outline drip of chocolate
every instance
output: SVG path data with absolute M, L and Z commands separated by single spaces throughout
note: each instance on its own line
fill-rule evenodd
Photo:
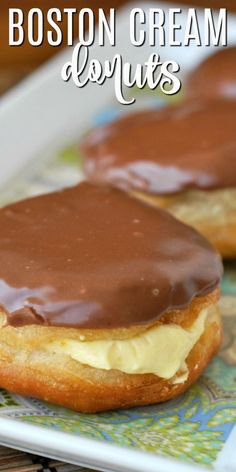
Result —
M 222 269 L 220 260 L 215 251 L 205 239 L 191 228 L 184 225 L 162 210 L 156 210 L 135 200 L 119 190 L 84 183 L 75 187 L 23 201 L 0 209 L 0 304 L 7 315 L 7 324 L 14 326 L 21 326 L 34 324 L 80 328 L 103 328 L 126 327 L 155 320 L 168 310 L 186 308 L 194 297 L 204 295 L 214 290 L 219 285 Z
M 220 50 L 206 59 L 192 72 L 187 81 L 186 86 L 186 97 L 193 97 L 212 99 L 222 97 L 232 100 L 236 100 L 236 47 L 227 47 Z
M 126 190 L 135 190 L 155 194 L 172 194 L 192 189 L 212 189 L 236 186 L 236 134 L 235 130 L 236 116 L 236 101 L 219 100 L 210 103 L 196 102 L 186 103 L 180 106 L 170 107 L 160 110 L 151 110 L 129 115 L 103 127 L 97 129 L 87 136 L 82 145 L 82 151 L 85 157 L 84 168 L 88 179 L 93 182 L 100 183 L 108 183 Z

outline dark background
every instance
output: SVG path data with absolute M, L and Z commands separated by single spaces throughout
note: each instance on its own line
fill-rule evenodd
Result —
M 93 8 L 95 12 L 99 7 L 104 9 L 117 8 L 121 5 L 127 3 L 123 0 L 114 0 L 113 2 L 107 1 L 99 2 L 95 0 L 85 3 L 80 1 L 70 0 L 18 0 L 2 0 L 0 3 L 0 95 L 18 81 L 31 72 L 39 65 L 59 50 L 59 47 L 49 47 L 46 43 L 39 47 L 32 47 L 27 42 L 20 47 L 8 47 L 8 8 L 18 7 L 22 9 L 26 12 L 31 8 L 36 7 L 47 10 L 53 7 L 63 8 L 66 7 L 74 7 L 78 9 L 85 7 Z M 179 6 L 183 4 L 213 8 L 225 7 L 236 12 L 236 0 L 211 0 L 207 1 L 201 0 L 183 0 L 180 2 L 174 1 Z

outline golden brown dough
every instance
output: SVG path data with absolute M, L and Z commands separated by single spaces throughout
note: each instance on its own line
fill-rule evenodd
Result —
M 77 339 L 84 335 L 87 339 L 126 339 L 149 328 L 154 325 L 139 326 L 115 330 L 102 330 L 74 329 L 38 326 L 33 325 L 17 328 L 10 326 L 4 326 L 4 314 L 2 314 L 2 326 L 0 330 L 0 386 L 18 394 L 28 395 L 73 409 L 82 412 L 95 412 L 104 410 L 150 404 L 167 400 L 181 393 L 198 378 L 207 364 L 218 348 L 221 340 L 221 325 L 219 311 L 215 309 L 211 311 L 215 306 L 219 297 L 219 290 L 215 289 L 211 294 L 194 299 L 188 309 L 175 311 L 167 313 L 160 318 L 157 323 L 175 323 L 185 328 L 190 326 L 204 308 L 209 308 L 209 313 L 206 320 L 204 333 L 195 345 L 187 359 L 187 364 L 189 371 L 189 376 L 183 383 L 175 384 L 171 380 L 165 380 L 151 374 L 133 375 L 127 374 L 114 370 L 107 371 L 83 365 L 66 355 L 48 351 L 43 347 L 51 340 L 57 340 L 65 338 Z
M 180 193 L 169 196 L 160 196 L 138 192 L 131 193 L 138 198 L 156 207 L 164 208 L 181 221 L 195 228 L 209 240 L 221 254 L 223 258 L 234 258 L 236 255 L 236 188 L 229 188 L 225 189 L 213 190 L 206 191 L 196 190 Z

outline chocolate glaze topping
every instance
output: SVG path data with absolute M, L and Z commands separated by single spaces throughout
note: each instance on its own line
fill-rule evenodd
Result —
M 210 99 L 220 97 L 236 100 L 236 47 L 228 47 L 220 50 L 205 60 L 192 72 L 187 81 L 186 86 L 186 95 L 190 97 L 208 98 Z
M 235 130 L 236 116 L 236 101 L 219 100 L 210 103 L 196 102 L 186 103 L 180 106 L 170 107 L 160 110 L 153 110 L 131 114 L 108 125 L 97 129 L 87 136 L 82 145 L 82 151 L 85 157 L 84 168 L 89 180 L 95 182 L 107 182 L 127 190 L 133 189 L 144 192 L 156 194 L 170 194 L 192 189 L 209 189 L 236 186 L 236 134 Z
M 193 297 L 206 294 L 214 290 L 219 283 L 222 270 L 220 259 L 209 243 L 200 235 L 189 227 L 184 225 L 162 210 L 156 210 L 130 197 L 119 190 L 84 183 L 75 187 L 27 200 L 8 206 L 0 211 L 0 304 L 7 313 L 7 323 L 14 326 L 35 324 L 83 328 L 100 328 L 127 327 L 136 324 L 151 322 L 168 310 L 187 307 Z

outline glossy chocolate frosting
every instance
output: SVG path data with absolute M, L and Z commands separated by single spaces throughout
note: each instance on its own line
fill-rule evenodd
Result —
M 89 180 L 95 182 L 108 182 L 113 185 L 128 190 L 134 189 L 140 191 L 155 194 L 168 194 L 180 192 L 190 189 L 209 189 L 236 186 L 236 102 L 230 102 L 226 100 L 218 100 L 210 103 L 196 102 L 186 103 L 180 106 L 170 107 L 160 110 L 151 110 L 129 115 L 103 127 L 94 130 L 87 136 L 82 144 L 82 151 L 85 158 L 84 163 L 85 172 Z
M 220 97 L 236 100 L 236 47 L 228 47 L 218 51 L 214 54 L 206 59 L 192 72 L 183 88 L 188 97 L 197 97 L 210 99 Z
M 222 268 L 219 257 L 209 243 L 200 235 L 192 229 L 184 225 L 162 210 L 156 210 L 135 200 L 119 190 L 84 183 L 75 187 L 20 202 L 0 210 L 0 304 L 7 313 L 8 324 L 15 326 L 35 324 L 83 328 L 98 328 L 127 327 L 135 324 L 148 323 L 158 318 L 164 311 L 187 307 L 193 297 L 203 295 L 213 290 L 219 284 Z

